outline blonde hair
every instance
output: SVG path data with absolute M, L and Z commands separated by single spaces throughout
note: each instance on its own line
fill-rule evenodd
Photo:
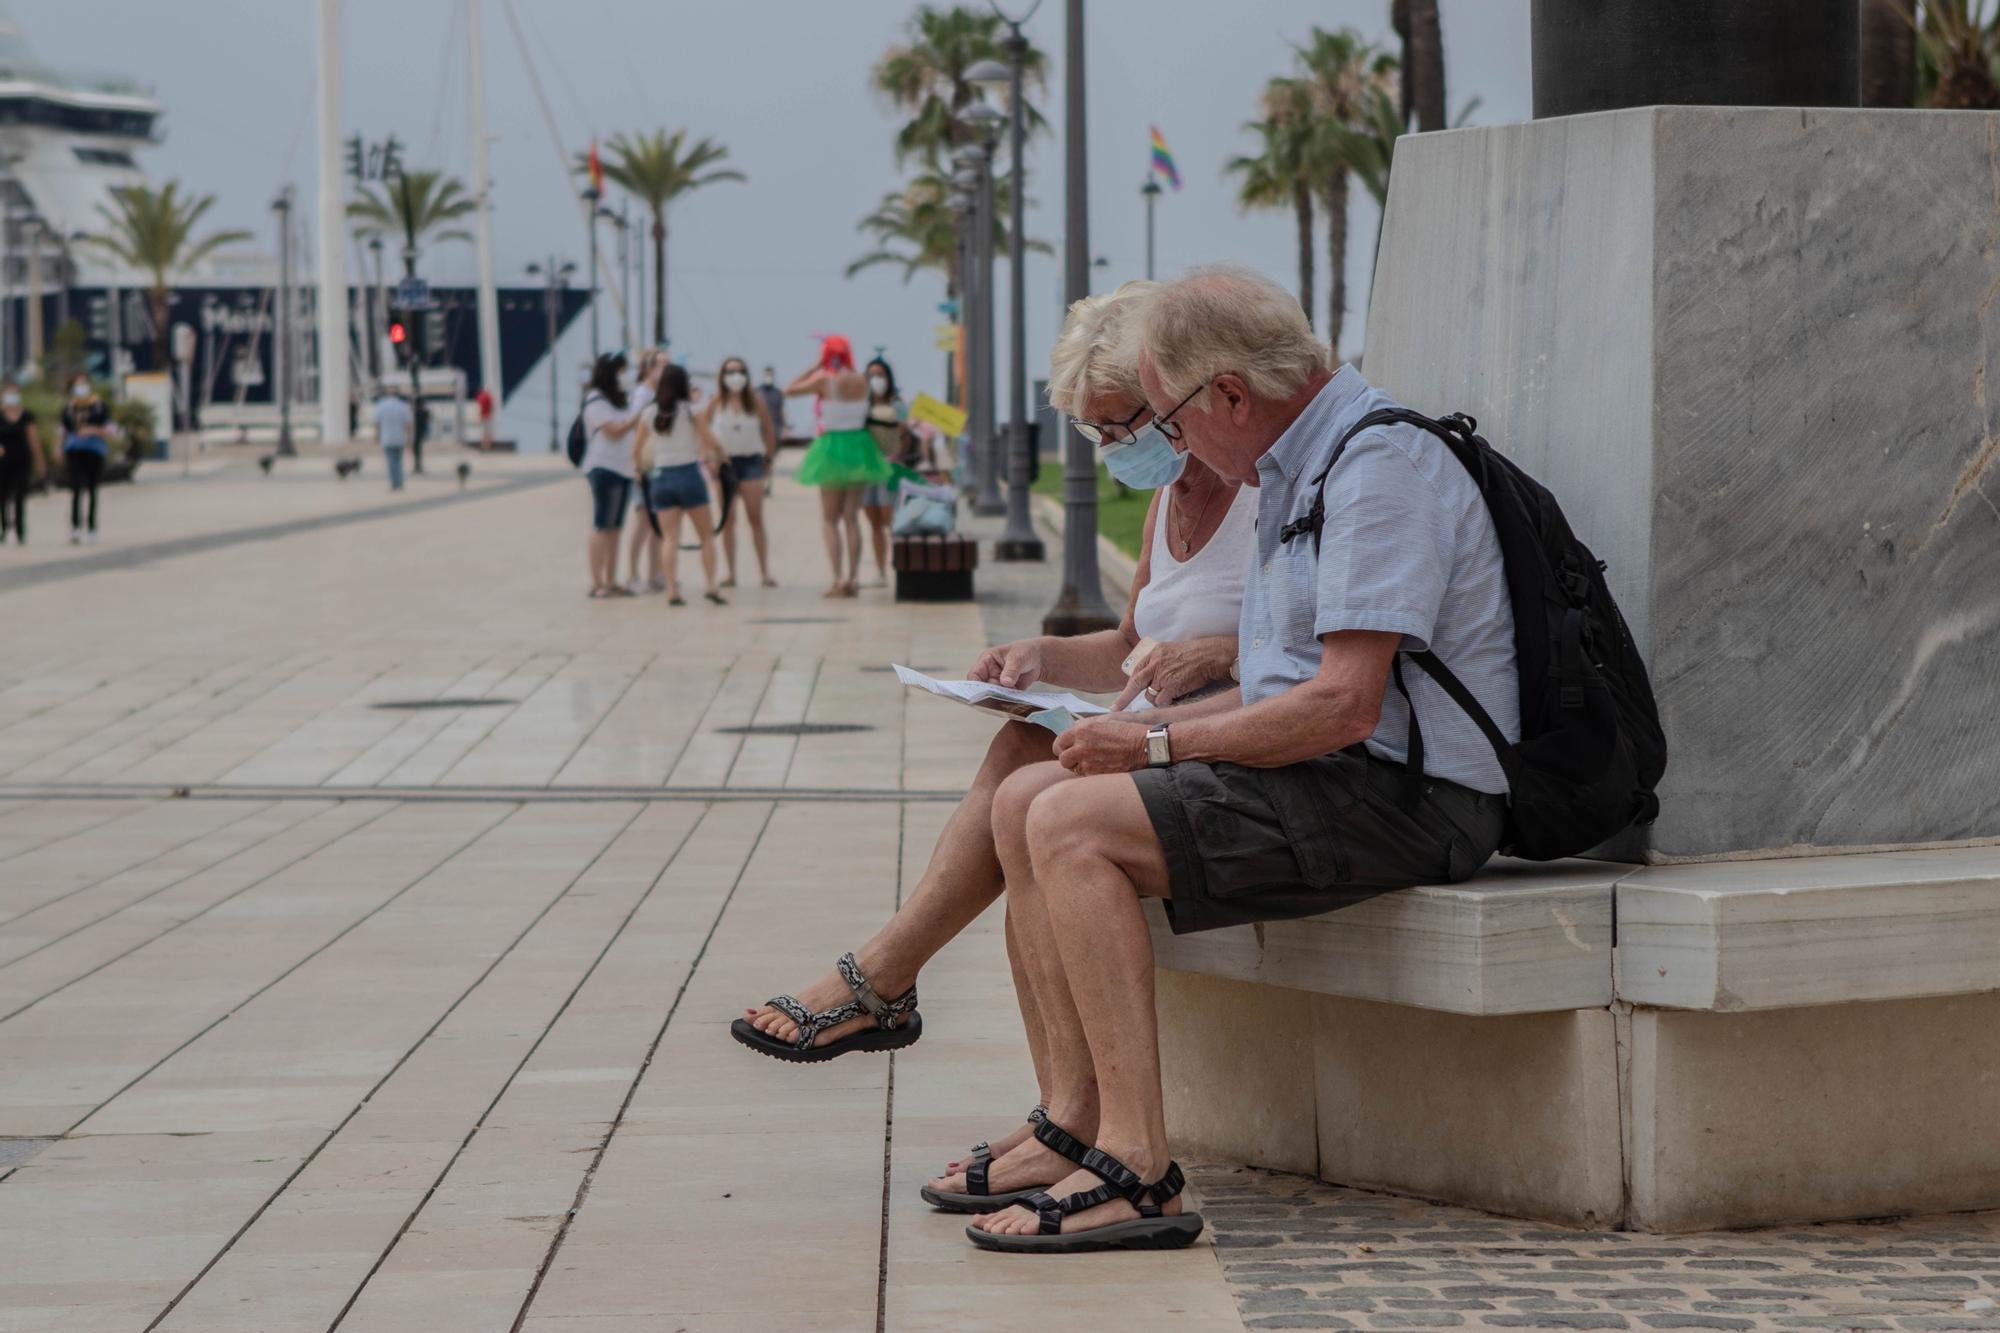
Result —
M 1146 303 L 1138 332 L 1162 389 L 1170 401 L 1182 399 L 1219 374 L 1234 373 L 1260 398 L 1289 399 L 1318 372 L 1329 368 L 1330 350 L 1315 337 L 1298 301 L 1275 281 L 1243 265 L 1217 264 L 1197 268 L 1172 283 L 1166 284 Z
M 1161 285 L 1144 279 L 1126 282 L 1110 293 L 1088 296 L 1072 304 L 1051 354 L 1047 397 L 1054 408 L 1075 416 L 1092 400 L 1112 393 L 1144 402 L 1138 371 L 1139 342 L 1136 335 L 1144 307 Z

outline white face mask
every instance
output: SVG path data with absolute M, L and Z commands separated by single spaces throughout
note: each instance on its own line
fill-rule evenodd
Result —
M 725 389 L 732 392 L 741 391 L 748 383 L 747 373 L 739 371 L 730 371 L 722 375 L 722 383 Z
M 0 405 L 9 408 L 18 408 L 23 401 L 19 392 L 9 391 L 0 395 Z
M 92 394 L 92 388 L 88 382 L 80 382 L 72 388 L 72 398 L 79 400 L 88 399 Z
M 878 395 L 887 393 L 889 386 L 888 379 L 880 375 L 873 375 L 868 378 L 871 390 Z

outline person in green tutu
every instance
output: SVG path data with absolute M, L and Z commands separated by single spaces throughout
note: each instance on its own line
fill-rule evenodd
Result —
M 870 485 L 890 483 L 897 473 L 867 429 L 870 390 L 866 378 L 857 371 L 851 345 L 845 336 L 834 334 L 824 337 L 817 363 L 794 379 L 785 390 L 788 395 L 815 394 L 820 431 L 795 473 L 800 483 L 820 488 L 824 537 L 833 581 L 824 595 L 828 598 L 859 595 L 858 568 L 861 552 L 859 518 L 863 491 Z

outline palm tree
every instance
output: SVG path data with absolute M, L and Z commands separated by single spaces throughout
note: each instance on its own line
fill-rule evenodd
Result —
M 170 181 L 158 192 L 142 185 L 119 188 L 113 195 L 116 208 L 100 202 L 97 208 L 106 230 L 83 237 L 82 241 L 105 251 L 127 266 L 150 275 L 149 295 L 154 337 L 155 367 L 163 369 L 169 365 L 169 329 L 172 281 L 218 249 L 252 239 L 249 232 L 238 230 L 213 232 L 197 240 L 191 233 L 215 202 L 215 195 L 182 196 L 177 181 Z
M 1395 87 L 1396 57 L 1372 46 L 1351 28 L 1329 32 L 1314 26 L 1308 45 L 1295 48 L 1314 111 L 1317 147 L 1313 155 L 1321 202 L 1328 219 L 1329 315 L 1324 333 L 1328 344 L 1338 352 L 1346 302 L 1345 262 L 1347 243 L 1350 168 L 1336 147 L 1336 131 L 1360 123 L 1372 89 L 1390 90 Z
M 954 6 L 947 8 L 921 4 L 906 28 L 906 42 L 887 51 L 872 70 L 872 84 L 897 110 L 911 115 L 895 139 L 897 165 L 917 155 L 934 168 L 954 148 L 969 142 L 969 136 L 956 117 L 977 98 L 978 91 L 964 75 L 978 61 L 989 59 L 1005 62 L 1003 20 L 996 14 Z M 1030 43 L 1023 57 L 1023 89 L 1040 89 L 1046 81 L 1047 56 Z M 1043 118 L 1030 102 L 1024 106 L 1027 132 L 1032 135 L 1046 126 Z
M 651 212 L 654 267 L 654 341 L 664 345 L 667 340 L 667 210 L 672 201 L 694 190 L 717 183 L 747 181 L 744 172 L 715 165 L 728 157 L 728 148 L 706 137 L 688 144 L 686 130 L 657 130 L 615 135 L 607 142 L 608 158 L 602 165 L 604 176 L 643 202 Z M 579 171 L 588 172 L 587 155 L 579 154 Z
M 1373 254 L 1379 258 L 1381 230 L 1386 212 L 1392 166 L 1398 141 L 1408 128 L 1400 107 L 1386 87 L 1374 86 L 1366 91 L 1357 121 L 1348 125 L 1332 124 L 1321 127 L 1328 151 L 1358 177 L 1377 205 L 1377 229 Z M 1479 98 L 1469 99 L 1452 123 L 1453 129 L 1467 124 L 1480 105 Z
M 2000 19 L 1989 18 L 1987 0 L 1926 0 L 1917 30 L 1919 92 L 1928 94 L 1928 106 L 1940 109 L 2000 109 L 2000 79 L 1996 79 L 1996 46 L 2000 46 Z
M 875 211 L 864 217 L 856 229 L 873 235 L 878 248 L 850 263 L 845 271 L 848 277 L 884 263 L 901 265 L 905 283 L 920 270 L 935 270 L 947 276 L 948 295 L 955 295 L 958 287 L 956 217 L 947 200 L 956 187 L 941 175 L 926 172 L 917 176 L 902 190 L 886 193 Z M 1004 176 L 994 181 L 995 215 L 992 242 L 996 254 L 1009 254 L 1011 234 L 1006 224 L 1011 202 L 1012 181 Z M 1043 253 L 1051 252 L 1047 243 L 1030 239 L 1023 248 Z
M 1258 152 L 1230 159 L 1224 170 L 1241 177 L 1237 201 L 1243 209 L 1291 207 L 1295 214 L 1298 244 L 1299 300 L 1310 321 L 1314 302 L 1313 198 L 1315 179 L 1312 161 L 1313 131 L 1309 89 L 1298 80 L 1283 77 L 1270 80 L 1260 99 L 1261 119 L 1245 123 L 1245 129 L 1259 138 Z
M 427 241 L 471 241 L 471 234 L 449 225 L 475 212 L 477 205 L 461 182 L 438 171 L 403 171 L 379 188 L 364 185 L 360 198 L 348 204 L 347 215 L 358 222 L 360 233 L 384 232 L 402 237 L 406 276 L 414 276 L 421 245 Z
M 1402 43 L 1401 66 L 1404 72 L 1399 111 L 1404 126 L 1414 125 L 1420 132 L 1445 129 L 1446 102 L 1444 58 L 1438 0 L 1392 0 L 1392 24 Z
M 1916 50 L 1916 0 L 1862 0 L 1860 18 L 1862 106 L 1908 108 L 1915 104 L 1917 71 Z

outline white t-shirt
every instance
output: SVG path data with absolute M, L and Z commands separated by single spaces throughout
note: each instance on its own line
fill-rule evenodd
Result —
M 641 386 L 629 395 L 627 408 L 618 409 L 600 395 L 591 392 L 581 412 L 587 436 L 586 448 L 581 466 L 584 472 L 601 467 L 627 479 L 634 476 L 633 440 L 629 431 L 614 439 L 603 432 L 605 427 L 630 421 L 652 402 L 653 394 L 649 388 Z

